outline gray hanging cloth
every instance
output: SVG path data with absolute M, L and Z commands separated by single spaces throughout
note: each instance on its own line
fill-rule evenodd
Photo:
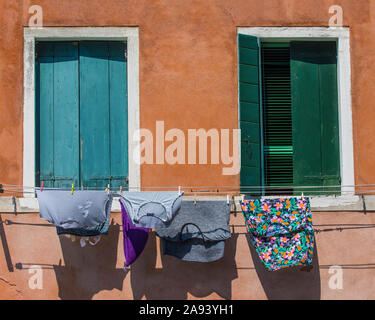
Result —
M 229 223 L 231 203 L 226 201 L 199 201 L 195 204 L 194 201 L 183 201 L 179 212 L 174 218 L 168 226 L 155 229 L 156 233 L 162 240 L 163 254 L 170 255 L 186 261 L 205 262 L 209 262 L 218 260 L 224 256 L 225 240 L 231 237 Z
M 121 194 L 120 200 L 129 216 L 133 225 L 137 227 L 150 228 L 161 228 L 169 224 L 172 219 L 177 215 L 181 206 L 183 192 L 179 193 L 174 191 L 123 191 Z
M 39 205 L 40 217 L 52 223 L 57 226 L 65 229 L 74 228 L 94 228 L 106 223 L 110 215 L 112 200 L 112 193 L 108 193 L 105 191 L 99 191 L 77 190 L 72 195 L 70 191 L 62 190 L 36 190 Z

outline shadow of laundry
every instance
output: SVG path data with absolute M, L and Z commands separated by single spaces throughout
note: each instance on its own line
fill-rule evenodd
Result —
M 118 238 L 120 234 L 120 226 L 112 222 L 106 235 L 102 235 L 101 240 L 94 247 L 88 243 L 82 248 L 80 245 L 79 239 L 73 242 L 68 238 L 63 235 L 59 236 L 64 260 L 64 266 L 54 266 L 55 273 L 59 289 L 58 294 L 61 299 L 66 299 L 73 300 L 77 299 L 86 300 L 91 299 L 93 295 L 103 290 L 122 289 L 124 279 L 127 273 L 122 269 L 116 269 Z
M 251 241 L 248 233 L 246 236 L 256 272 L 268 299 L 273 300 L 319 300 L 321 296 L 321 286 L 319 265 L 318 258 L 316 240 L 314 247 L 314 254 L 312 264 L 312 268 L 291 267 L 274 271 L 268 271 L 261 261 Z M 310 271 L 302 271 L 307 269 Z
M 156 262 L 156 236 L 154 232 L 150 232 L 149 241 L 142 255 L 131 267 L 130 278 L 134 299 L 140 299 L 144 297 L 148 299 L 173 300 L 182 300 L 187 298 L 189 293 L 196 297 L 202 298 L 214 293 L 225 299 L 231 299 L 232 295 L 231 290 L 231 281 L 238 277 L 235 261 L 235 254 L 238 235 L 233 235 L 230 239 L 226 240 L 225 247 L 224 257 L 219 260 L 213 262 L 205 263 L 184 261 L 174 257 L 161 254 L 162 268 L 155 268 Z

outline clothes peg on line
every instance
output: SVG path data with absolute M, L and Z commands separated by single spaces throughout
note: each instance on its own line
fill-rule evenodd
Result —
M 302 194 L 301 197 L 302 195 L 302 200 L 304 200 L 304 192 L 302 190 Z
M 120 186 L 119 193 L 120 195 L 122 192 L 122 186 Z
M 41 182 L 41 188 L 40 190 L 42 193 L 44 185 L 44 181 Z
M 108 195 L 110 191 L 110 184 L 108 184 L 106 189 L 107 193 Z
M 179 195 L 181 195 L 181 185 L 180 187 L 179 185 L 178 190 Z
M 229 195 L 227 195 L 227 203 L 229 206 L 230 202 Z
M 74 191 L 74 184 L 72 184 L 71 191 L 71 195 L 73 195 Z
M 196 193 L 194 196 L 194 205 L 196 205 L 197 201 L 196 197 Z

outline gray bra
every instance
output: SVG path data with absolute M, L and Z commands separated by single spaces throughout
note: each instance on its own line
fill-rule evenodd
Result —
M 168 224 L 178 212 L 181 206 L 183 192 L 179 193 L 175 191 L 159 191 L 161 192 L 147 191 L 136 192 L 128 191 L 123 191 L 121 194 L 120 200 L 123 204 L 133 224 L 138 227 L 151 228 L 162 227 Z

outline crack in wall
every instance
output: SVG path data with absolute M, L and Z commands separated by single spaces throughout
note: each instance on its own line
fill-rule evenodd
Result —
M 15 290 L 16 294 L 22 297 L 23 297 L 22 291 L 18 289 L 16 284 L 11 282 L 7 279 L 3 277 L 0 276 L 0 281 L 4 283 L 13 290 Z

